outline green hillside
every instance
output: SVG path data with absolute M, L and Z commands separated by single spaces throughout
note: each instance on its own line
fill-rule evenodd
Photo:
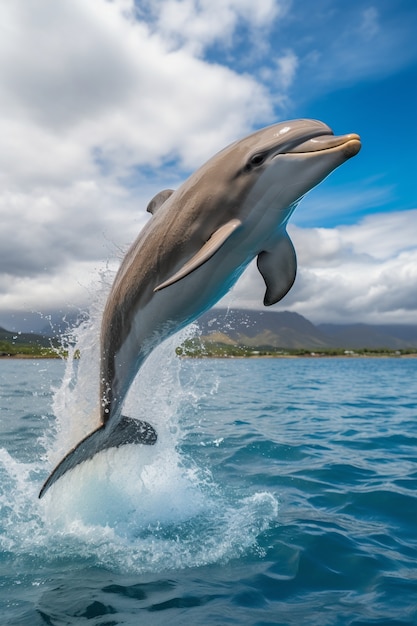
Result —
M 14 333 L 0 327 L 0 357 L 20 357 L 53 358 L 59 358 L 58 349 L 57 342 L 47 337 L 31 333 Z

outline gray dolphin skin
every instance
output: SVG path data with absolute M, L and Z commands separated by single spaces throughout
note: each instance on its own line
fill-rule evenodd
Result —
M 359 152 L 361 144 L 357 134 L 335 136 L 330 128 L 318 120 L 300 119 L 276 124 L 258 131 L 222 150 L 187 179 L 178 190 L 164 190 L 153 198 L 146 209 L 153 215 L 127 253 L 116 276 L 103 313 L 101 336 L 101 424 L 64 457 L 42 487 L 39 498 L 65 473 L 103 450 L 131 443 L 154 444 L 158 436 L 151 425 L 122 415 L 123 402 L 138 371 L 151 351 L 165 339 L 194 320 L 227 293 L 251 261 L 257 256 L 257 265 L 266 285 L 264 304 L 268 306 L 280 301 L 292 287 L 296 274 L 296 254 L 286 230 L 287 222 L 301 198 L 339 166 Z

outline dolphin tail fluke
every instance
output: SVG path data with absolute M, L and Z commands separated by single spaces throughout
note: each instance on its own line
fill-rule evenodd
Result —
M 147 422 L 122 416 L 116 425 L 112 429 L 108 424 L 100 427 L 88 435 L 75 446 L 62 460 L 50 475 L 42 487 L 39 494 L 40 499 L 46 492 L 61 476 L 81 463 L 92 458 L 98 453 L 107 449 L 129 444 L 136 444 L 155 445 L 157 438 L 157 434 L 153 427 Z

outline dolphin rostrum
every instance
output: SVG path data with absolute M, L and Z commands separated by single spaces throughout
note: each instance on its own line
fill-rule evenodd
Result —
M 296 273 L 296 254 L 286 230 L 287 222 L 301 198 L 341 164 L 358 153 L 361 147 L 359 135 L 353 134 L 335 136 L 330 128 L 320 121 L 303 119 L 276 124 L 260 130 L 222 150 L 201 167 L 176 190 L 163 190 L 153 198 L 146 209 L 153 215 L 127 253 L 116 276 L 104 309 L 101 333 L 101 424 L 64 457 L 43 485 L 40 496 L 63 474 L 103 450 L 131 443 L 154 444 L 158 436 L 151 425 L 122 415 L 123 402 L 138 371 L 147 357 L 159 343 L 194 320 L 218 301 L 233 285 L 254 257 L 266 284 L 265 305 L 271 305 L 283 298 L 293 285 Z

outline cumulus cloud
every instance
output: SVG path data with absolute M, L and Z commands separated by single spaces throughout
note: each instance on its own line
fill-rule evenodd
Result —
M 201 55 L 208 46 L 219 43 L 224 47 L 230 46 L 234 34 L 238 26 L 242 24 L 250 31 L 255 31 L 259 29 L 269 29 L 276 18 L 285 14 L 288 4 L 288 0 L 259 0 L 255 2 L 248 0 L 153 0 L 148 5 L 149 14 L 153 17 L 153 24 L 156 31 L 160 33 L 171 48 L 183 47 L 196 55 Z
M 38 175 L 54 176 L 95 175 L 94 155 L 99 151 L 100 159 L 116 169 L 134 164 L 158 164 L 165 157 L 177 157 L 189 168 L 252 126 L 254 119 L 264 120 L 272 116 L 267 91 L 251 77 L 240 75 L 226 67 L 205 62 L 182 49 L 170 51 L 159 34 L 151 34 L 146 24 L 129 20 L 116 4 L 100 0 L 89 3 L 75 0 L 56 3 L 17 0 L 2 7 L 6 36 L 0 40 L 0 69 L 2 73 L 2 118 L 9 151 L 3 150 L 6 172 L 18 167 L 23 175 L 38 179 Z
M 316 322 L 344 323 L 348 321 L 380 324 L 398 322 L 414 324 L 417 317 L 417 250 L 415 244 L 415 234 L 417 230 L 417 210 L 386 214 L 378 214 L 366 217 L 356 225 L 331 228 L 304 228 L 290 226 L 288 230 L 294 243 L 298 260 L 298 274 L 294 287 L 280 304 L 275 305 L 276 310 L 293 310 Z M 264 285 L 255 265 L 253 263 L 232 293 L 224 299 L 223 304 L 235 306 L 239 303 L 249 308 L 258 308 L 263 299 Z
M 54 3 L 44 0 L 17 0 L 1 6 L 0 70 L 2 77 L 0 96 L 0 134 L 2 138 L 0 154 L 0 271 L 3 277 L 0 293 L 0 310 L 11 310 L 15 307 L 39 308 L 40 300 L 53 306 L 60 300 L 64 304 L 83 299 L 83 289 L 77 289 L 87 273 L 131 242 L 147 218 L 145 210 L 148 201 L 160 189 L 153 176 L 146 182 L 141 175 L 141 166 L 155 172 L 169 162 L 176 164 L 175 172 L 168 176 L 177 184 L 186 171 L 194 168 L 216 151 L 251 129 L 253 123 L 272 119 L 272 108 L 267 90 L 251 76 L 238 73 L 227 67 L 205 61 L 182 46 L 172 50 L 162 32 L 154 32 L 146 22 L 136 20 L 134 3 L 124 0 L 115 2 L 71 0 Z M 258 22 L 262 22 L 260 6 L 256 11 Z M 134 180 L 141 180 L 140 191 Z M 248 4 L 246 18 L 251 16 Z
M 298 58 L 292 50 L 287 50 L 281 58 L 277 59 L 278 75 L 278 79 L 283 88 L 287 89 L 292 83 L 294 79 L 296 72 L 298 64 Z

